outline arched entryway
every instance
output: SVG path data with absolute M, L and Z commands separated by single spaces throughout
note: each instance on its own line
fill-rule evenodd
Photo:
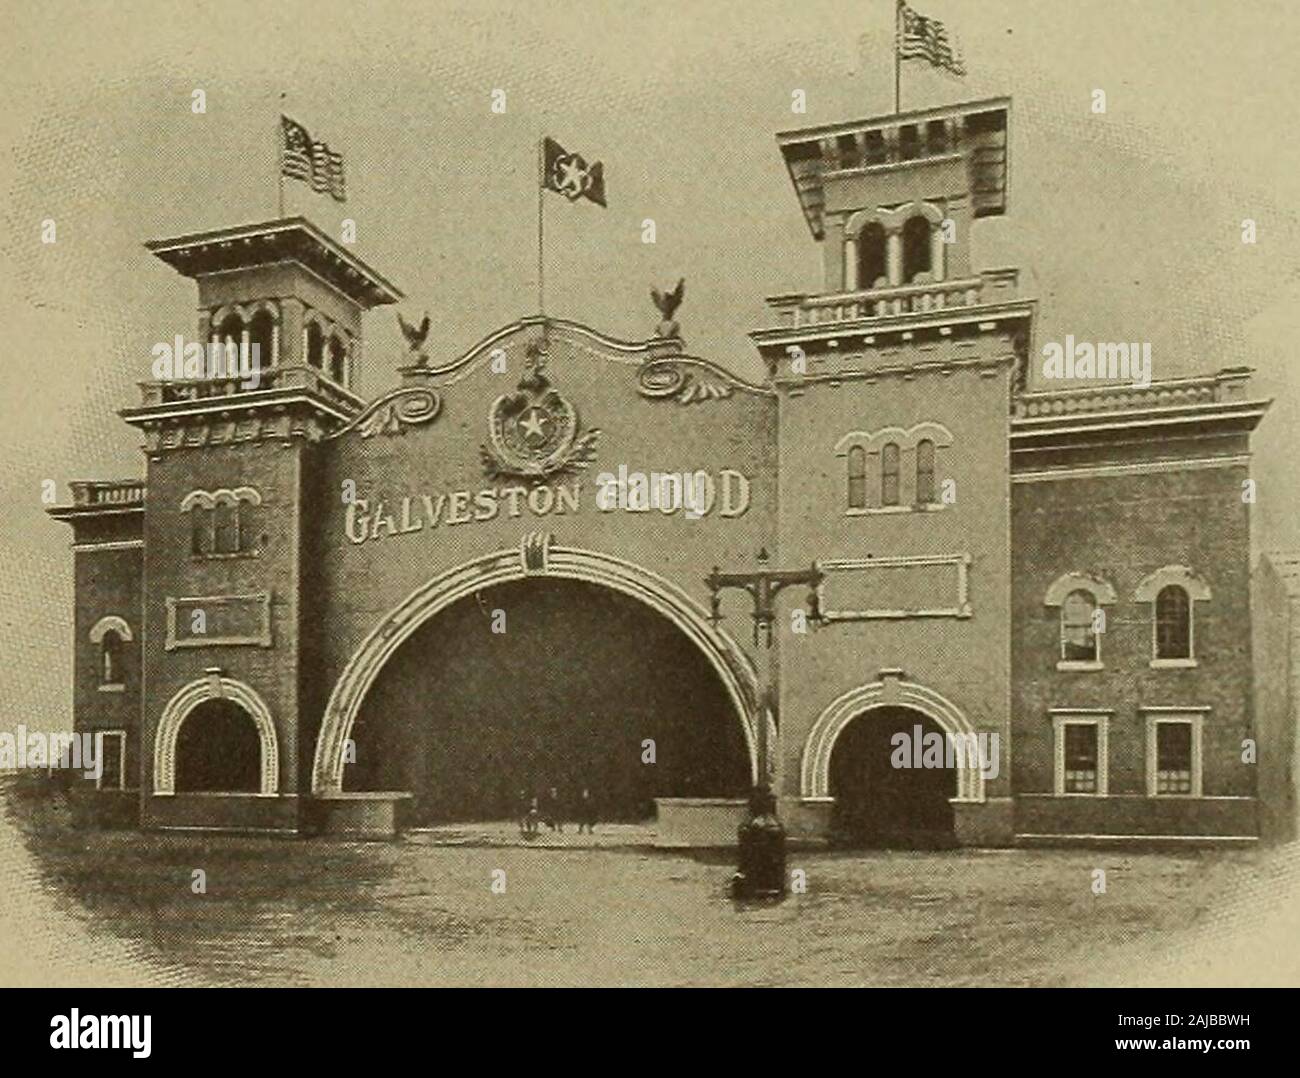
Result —
M 893 827 L 896 833 L 886 844 L 919 845 L 934 844 L 934 822 L 947 826 L 950 816 L 939 805 L 940 796 L 949 803 L 984 803 L 985 779 L 980 760 L 980 734 L 959 707 L 934 689 L 908 680 L 901 670 L 881 670 L 880 680 L 849 689 L 826 706 L 812 726 L 803 750 L 800 775 L 800 796 L 813 802 L 846 799 L 831 815 L 844 821 L 850 832 L 879 805 L 878 798 L 888 798 L 891 804 L 880 812 L 876 841 Z M 918 725 L 922 767 L 895 767 L 891 755 L 901 747 L 891 742 L 893 735 L 906 733 L 911 763 L 915 764 Z M 943 739 L 943 768 L 926 767 L 927 735 Z M 906 819 L 911 804 L 916 834 L 898 834 L 894 818 Z M 886 768 L 903 773 L 880 778 L 876 772 Z M 996 742 L 986 742 L 986 748 L 996 751 Z M 938 770 L 943 778 L 922 774 Z
M 513 818 L 522 801 L 536 796 L 545 811 L 551 789 L 571 820 L 582 788 L 589 788 L 602 820 L 638 820 L 653 815 L 655 797 L 744 797 L 751 782 L 747 743 L 725 687 L 706 657 L 671 621 L 629 596 L 595 583 L 534 575 L 488 587 L 460 599 L 424 622 L 389 660 L 365 696 L 352 727 L 355 761 L 344 766 L 345 791 L 405 789 L 414 795 L 408 822 L 414 825 Z
M 522 782 L 549 789 L 553 776 L 576 787 L 593 775 L 613 815 L 640 813 L 647 798 L 657 796 L 742 796 L 756 775 L 753 723 L 758 697 L 755 666 L 696 602 L 658 575 L 609 554 L 553 545 L 546 535 L 533 535 L 517 549 L 497 552 L 444 572 L 419 588 L 387 615 L 361 644 L 336 684 L 324 714 L 313 767 L 313 792 L 328 795 L 347 789 L 417 789 L 417 814 L 479 816 L 512 812 Z M 435 695 L 428 705 L 398 721 L 382 719 L 382 699 L 418 695 L 413 678 Z M 476 725 L 466 702 L 479 693 L 491 718 Z M 418 742 L 420 757 L 404 771 L 396 759 Z M 655 764 L 640 763 L 646 740 L 654 741 Z M 367 741 L 390 761 L 366 763 Z M 628 774 L 628 745 L 635 749 L 636 768 L 659 769 Z M 505 613 L 505 633 L 491 632 L 497 609 Z M 455 761 L 451 770 L 429 756 Z
M 214 675 L 191 682 L 176 693 L 164 708 L 154 735 L 153 794 L 166 796 L 186 792 L 243 792 L 274 797 L 279 789 L 278 741 L 271 713 L 261 696 L 249 686 L 232 678 Z
M 831 830 L 836 840 L 849 845 L 900 848 L 941 848 L 955 845 L 952 799 L 956 794 L 956 772 L 944 759 L 945 735 L 938 723 L 918 711 L 907 707 L 885 706 L 868 709 L 850 721 L 837 738 L 830 757 L 829 791 L 834 800 Z

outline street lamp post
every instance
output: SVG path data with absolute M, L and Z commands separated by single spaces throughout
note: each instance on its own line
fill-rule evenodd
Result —
M 739 830 L 739 866 L 732 886 L 737 897 L 779 897 L 785 894 L 785 831 L 778 818 L 776 798 L 772 790 L 772 756 L 769 744 L 769 714 L 777 726 L 778 738 L 781 730 L 775 681 L 776 664 L 772 652 L 775 642 L 776 597 L 788 586 L 808 586 L 809 621 L 816 626 L 820 617 L 817 589 L 824 576 L 816 566 L 800 570 L 775 570 L 768 567 L 769 555 L 764 547 L 758 554 L 759 570 L 723 573 L 716 565 L 705 581 L 711 593 L 711 623 L 716 626 L 722 619 L 720 611 L 721 593 L 728 588 L 746 591 L 752 599 L 753 636 L 760 663 L 760 697 L 758 710 L 757 753 L 758 775 L 749 800 L 748 817 Z

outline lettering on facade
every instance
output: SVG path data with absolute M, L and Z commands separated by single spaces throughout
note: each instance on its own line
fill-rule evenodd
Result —
M 407 495 L 393 499 L 357 497 L 346 505 L 344 528 L 348 540 L 354 544 L 443 527 L 452 527 L 506 517 L 569 515 L 581 512 L 586 493 L 580 480 L 562 484 L 445 491 L 437 494 Z M 695 519 L 713 515 L 723 518 L 739 518 L 750 509 L 750 480 L 738 471 L 723 468 L 715 475 L 702 471 L 690 473 L 701 496 L 673 499 L 618 497 L 616 481 L 602 485 L 599 481 L 593 503 L 597 512 L 663 513 Z

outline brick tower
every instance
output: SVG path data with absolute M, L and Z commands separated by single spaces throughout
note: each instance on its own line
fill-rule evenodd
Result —
M 312 619 L 311 541 L 318 441 L 359 414 L 363 402 L 353 391 L 360 363 L 362 312 L 401 298 L 395 286 L 303 218 L 291 218 L 149 242 L 149 251 L 198 284 L 198 342 L 227 345 L 258 358 L 257 374 L 143 382 L 143 403 L 121 414 L 144 433 L 148 494 L 143 515 L 144 579 L 140 765 L 141 821 L 144 826 L 193 826 L 295 830 L 299 825 L 299 796 L 312 751 L 311 732 L 300 729 L 309 656 L 302 627 Z M 198 707 L 208 710 L 207 722 L 183 723 Z M 178 787 L 177 769 L 194 769 Z M 187 738 L 204 738 L 212 743 L 187 746 Z
M 1008 439 L 1012 396 L 1024 383 L 1035 303 L 1017 294 L 1017 270 L 975 270 L 972 241 L 978 220 L 1006 212 L 1010 100 L 997 99 L 788 132 L 777 137 L 810 232 L 823 249 L 823 290 L 768 299 L 781 324 L 751 333 L 780 393 L 779 551 L 783 562 L 817 559 L 826 573 L 822 596 L 826 629 L 785 643 L 781 659 L 781 794 L 794 830 L 825 831 L 844 811 L 879 815 L 885 807 L 848 804 L 868 792 L 836 782 L 835 744 L 860 721 L 891 723 L 910 735 L 913 717 L 942 735 L 999 734 L 1000 768 L 958 767 L 947 797 L 958 842 L 1005 841 L 1013 830 L 1009 778 L 1010 634 L 1010 540 Z M 913 796 L 900 786 L 904 807 Z

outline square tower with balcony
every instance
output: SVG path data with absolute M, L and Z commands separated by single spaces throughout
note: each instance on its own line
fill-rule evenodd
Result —
M 1010 697 L 1010 536 L 1008 439 L 1012 396 L 1024 386 L 1035 304 L 1018 294 L 1016 270 L 977 270 L 972 249 L 980 218 L 1006 212 L 1009 100 L 997 99 L 783 133 L 777 138 L 812 237 L 823 248 L 823 290 L 769 299 L 778 324 L 751 333 L 780 397 L 780 552 L 815 553 L 826 574 L 822 597 L 827 630 L 795 641 L 782 651 L 783 795 L 794 819 L 813 832 L 890 828 L 878 805 L 861 809 L 870 819 L 843 818 L 859 800 L 847 789 L 871 767 L 836 763 L 854 738 L 865 762 L 888 758 L 894 733 L 981 738 L 998 761 L 946 772 L 952 819 L 935 820 L 935 832 L 955 832 L 960 842 L 1007 842 L 1013 827 L 1008 773 Z M 894 800 L 904 814 L 911 798 Z
M 148 250 L 198 285 L 198 342 L 239 357 L 238 369 L 142 384 L 143 402 L 120 413 L 144 434 L 148 498 L 142 514 L 143 580 L 139 693 L 141 822 L 146 826 L 252 828 L 295 832 L 314 732 L 307 706 L 319 589 L 311 587 L 313 521 L 320 517 L 319 462 L 321 440 L 354 419 L 364 407 L 354 388 L 360 362 L 362 313 L 402 296 L 390 282 L 302 217 L 151 241 Z

